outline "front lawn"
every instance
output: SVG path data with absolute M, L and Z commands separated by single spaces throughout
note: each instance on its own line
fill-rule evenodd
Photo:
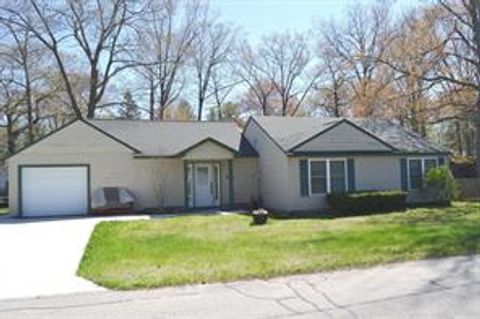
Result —
M 122 289 L 235 280 L 249 278 L 266 278 L 276 276 L 372 265 L 397 261 L 473 253 L 480 252 L 480 203 L 456 203 L 450 208 L 411 209 L 405 212 L 365 217 L 330 219 L 270 220 L 266 226 L 250 226 L 250 217 L 237 215 L 229 216 L 195 216 L 166 219 L 123 222 L 101 222 L 93 233 L 78 271 L 80 275 L 106 287 Z

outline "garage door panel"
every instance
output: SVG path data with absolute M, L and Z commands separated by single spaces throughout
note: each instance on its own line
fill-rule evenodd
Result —
M 22 214 L 29 217 L 42 216 L 74 215 L 86 214 L 88 210 L 88 171 L 87 167 L 76 167 L 23 167 L 21 175 Z

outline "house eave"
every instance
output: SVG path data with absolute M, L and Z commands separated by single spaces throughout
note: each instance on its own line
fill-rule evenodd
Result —
M 451 153 L 442 151 L 436 152 L 422 152 L 400 151 L 370 151 L 362 150 L 340 151 L 331 150 L 329 151 L 321 151 L 299 152 L 288 152 L 286 156 L 293 157 L 321 157 L 344 156 L 449 156 Z

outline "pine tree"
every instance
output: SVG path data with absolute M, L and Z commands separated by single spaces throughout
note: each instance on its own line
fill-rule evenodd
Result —
M 123 100 L 121 104 L 120 112 L 120 116 L 121 118 L 132 119 L 139 119 L 141 114 L 138 106 L 134 100 L 133 96 L 130 90 L 126 90 L 123 96 Z

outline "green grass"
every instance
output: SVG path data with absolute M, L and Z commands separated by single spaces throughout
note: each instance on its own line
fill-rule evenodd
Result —
M 195 216 L 158 220 L 119 222 L 101 222 L 95 229 L 78 270 L 80 275 L 106 287 L 121 289 L 129 289 L 182 284 L 226 281 L 249 278 L 266 278 L 282 275 L 304 273 L 354 267 L 361 267 L 390 262 L 464 254 L 480 252 L 480 203 L 455 203 L 451 208 L 429 208 L 413 209 L 406 212 L 365 217 L 343 218 L 329 220 L 325 219 L 270 220 L 266 226 L 250 226 L 250 218 L 246 216 Z

